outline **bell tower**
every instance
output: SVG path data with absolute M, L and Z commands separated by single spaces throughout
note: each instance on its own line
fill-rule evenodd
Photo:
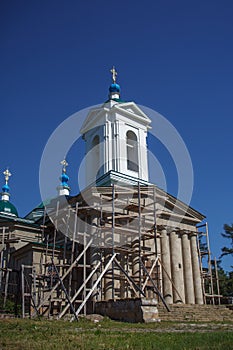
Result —
M 109 98 L 101 107 L 90 110 L 84 122 L 80 131 L 86 143 L 86 174 L 87 186 L 94 183 L 98 186 L 104 185 L 108 186 L 116 182 L 132 184 L 140 183 L 147 184 L 149 180 L 148 175 L 147 135 L 148 130 L 151 122 L 147 115 L 133 102 L 126 102 L 121 99 L 121 90 L 119 84 L 116 83 L 117 73 L 114 67 L 111 70 L 112 78 L 112 82 L 109 88 Z

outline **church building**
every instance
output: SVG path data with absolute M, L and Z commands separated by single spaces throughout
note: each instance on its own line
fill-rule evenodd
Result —
M 101 313 L 116 319 L 139 321 L 147 317 L 151 320 L 157 319 L 157 304 L 161 304 L 168 312 L 171 304 L 203 304 L 209 300 L 203 275 L 198 226 L 202 225 L 205 216 L 149 181 L 147 136 L 151 126 L 151 119 L 133 102 L 123 102 L 120 87 L 116 81 L 117 73 L 113 66 L 108 99 L 102 106 L 90 110 L 80 130 L 86 150 L 86 188 L 76 195 L 70 195 L 69 180 L 66 160 L 61 161 L 62 171 L 57 196 L 42 203 L 23 218 L 19 217 L 16 209 L 10 201 L 9 170 L 4 171 L 5 179 L 0 206 L 0 229 L 1 257 L 0 284 L 1 294 L 5 302 L 9 297 L 20 305 L 23 317 L 29 316 L 45 315 L 59 319 L 69 315 L 72 320 L 84 313 Z

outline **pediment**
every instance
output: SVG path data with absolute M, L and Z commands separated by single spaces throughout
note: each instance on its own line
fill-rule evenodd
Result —
M 106 113 L 117 112 L 118 114 L 126 117 L 133 121 L 137 121 L 137 122 L 141 123 L 149 128 L 151 121 L 149 117 L 133 102 L 128 102 L 124 103 L 116 103 L 111 106 L 104 106 L 97 108 L 91 109 L 83 123 L 82 128 L 81 126 L 80 133 L 83 134 L 87 132 L 87 131 L 91 129 L 102 125 L 104 120 L 103 120 L 106 115 Z
M 161 189 L 157 189 L 156 194 L 157 198 L 157 202 L 161 204 L 158 209 L 158 212 L 161 217 L 166 216 L 177 217 L 183 217 L 183 220 L 195 222 L 197 223 L 202 221 L 205 217 L 205 216 L 185 203 Z
M 128 117 L 133 120 L 141 121 L 143 124 L 148 125 L 152 122 L 151 121 L 149 117 L 133 102 L 125 102 L 127 103 L 123 103 L 114 105 L 114 108 L 119 112 L 117 113 L 125 115 Z
M 100 126 L 102 123 L 104 114 L 108 111 L 108 109 L 99 107 L 101 108 L 99 108 L 91 109 L 88 114 L 84 121 L 80 130 L 80 133 L 83 134 L 92 129 L 93 128 Z

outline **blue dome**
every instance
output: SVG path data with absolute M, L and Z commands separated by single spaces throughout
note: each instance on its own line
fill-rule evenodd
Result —
M 114 83 L 112 83 L 109 88 L 109 92 L 112 93 L 117 92 L 115 93 L 120 93 L 120 86 L 118 84 Z
M 60 177 L 61 182 L 61 186 L 68 186 L 67 182 L 69 181 L 69 177 L 66 173 L 62 173 L 62 175 Z
M 5 193 L 9 193 L 10 189 L 8 185 L 9 184 L 4 184 L 2 188 L 2 191 Z

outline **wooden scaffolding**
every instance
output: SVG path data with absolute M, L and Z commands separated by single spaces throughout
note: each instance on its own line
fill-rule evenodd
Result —
M 27 244 L 12 253 L 7 247 L 7 239 L 18 239 L 9 236 L 7 228 L 2 228 L 1 239 L 2 243 L 0 278 L 2 294 L 6 300 L 9 293 L 10 283 L 15 284 L 16 299 L 20 301 L 22 317 L 29 317 L 42 316 L 61 318 L 66 316 L 73 320 L 78 318 L 81 313 L 85 314 L 95 312 L 95 303 L 99 301 L 144 297 L 154 298 L 163 303 L 167 310 L 169 309 L 163 297 L 163 291 L 162 274 L 166 274 L 175 290 L 175 285 L 161 262 L 161 251 L 158 245 L 160 238 L 157 228 L 157 222 L 166 199 L 155 186 L 142 186 L 139 182 L 137 186 L 125 186 L 113 185 L 109 187 L 90 187 L 75 197 L 66 198 L 61 196 L 51 201 L 45 206 L 44 211 L 39 220 L 37 233 L 28 238 Z M 210 295 L 214 301 L 212 270 L 208 270 L 211 291 L 207 293 L 204 278 L 205 270 L 203 259 L 205 255 L 199 240 L 198 248 L 202 278 L 204 300 L 206 304 Z M 204 236 L 200 225 L 198 237 L 206 237 L 208 244 L 204 246 L 207 250 L 208 264 L 210 260 L 210 253 L 208 235 Z M 167 216 L 169 211 L 165 211 L 163 215 Z
M 200 267 L 202 287 L 204 302 L 206 304 L 220 304 L 222 296 L 220 293 L 220 287 L 219 283 L 218 270 L 216 258 L 212 260 L 210 248 L 209 235 L 208 222 L 197 226 L 198 232 L 198 238 L 197 236 L 199 263 Z
M 109 299 L 132 298 L 143 296 L 154 297 L 161 300 L 167 306 L 162 296 L 161 267 L 156 245 L 156 192 L 154 186 L 143 186 L 139 185 L 123 187 L 115 185 L 107 187 L 90 188 L 83 194 L 71 199 L 67 206 L 67 201 L 56 199 L 45 208 L 44 215 L 41 221 L 41 238 L 36 244 L 30 243 L 33 252 L 31 262 L 21 264 L 19 269 L 22 312 L 22 317 L 40 315 L 55 316 L 59 319 L 68 313 L 73 314 L 73 319 L 77 319 L 80 313 L 94 312 L 95 302 Z

